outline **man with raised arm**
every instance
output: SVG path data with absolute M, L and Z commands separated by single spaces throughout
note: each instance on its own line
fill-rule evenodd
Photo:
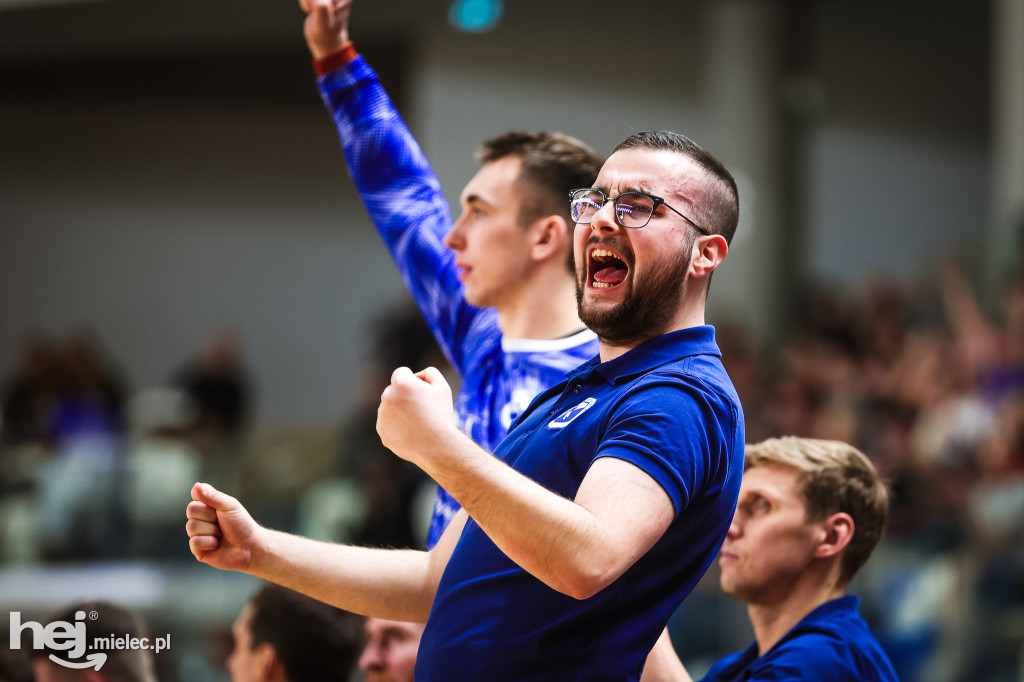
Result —
M 739 401 L 721 363 L 713 328 L 704 324 L 705 300 L 712 273 L 725 257 L 739 217 L 734 179 L 713 156 L 681 134 L 637 133 L 620 144 L 602 168 L 593 187 L 571 191 L 579 317 L 599 335 L 600 353 L 532 401 L 491 457 L 454 426 L 450 390 L 437 370 L 397 369 L 382 396 L 377 427 L 384 445 L 416 464 L 453 495 L 463 508 L 432 551 L 370 549 L 320 543 L 260 527 L 235 499 L 204 484 L 195 484 L 187 511 L 190 547 L 197 559 L 217 567 L 246 571 L 356 612 L 380 618 L 426 622 L 416 668 L 417 680 L 636 680 L 667 619 L 711 563 L 731 523 L 742 472 L 743 422 Z
M 564 378 L 565 373 L 597 354 L 597 337 L 580 322 L 576 312 L 567 190 L 593 183 L 602 160 L 582 142 L 561 134 L 513 132 L 485 141 L 478 154 L 483 166 L 461 193 L 462 216 L 453 223 L 437 178 L 368 64 L 357 54 L 347 35 L 351 0 L 301 0 L 307 15 L 304 30 L 318 76 L 318 86 L 344 146 L 349 172 L 369 212 L 442 349 L 462 378 L 454 409 L 461 430 L 492 453 L 510 425 L 537 393 Z M 438 491 L 427 539 L 428 549 L 434 545 L 460 505 L 442 488 Z
M 750 646 L 717 662 L 701 682 L 774 681 L 897 682 L 895 670 L 858 612 L 859 598 L 846 594 L 847 585 L 866 562 L 883 535 L 888 513 L 888 493 L 870 460 L 850 444 L 834 441 L 790 437 L 770 439 L 746 448 L 744 478 L 735 515 L 720 555 L 720 584 L 726 593 L 746 603 L 756 639 Z M 662 647 L 653 652 L 643 678 L 692 682 L 673 651 Z

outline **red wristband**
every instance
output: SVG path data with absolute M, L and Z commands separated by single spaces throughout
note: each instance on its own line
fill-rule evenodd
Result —
M 318 77 L 322 76 L 333 70 L 354 60 L 359 55 L 356 50 L 352 41 L 349 41 L 337 51 L 325 57 L 313 60 L 313 66 Z

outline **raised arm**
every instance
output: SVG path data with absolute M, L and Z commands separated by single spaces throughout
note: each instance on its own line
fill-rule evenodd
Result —
M 342 50 L 349 41 L 348 26 L 352 0 L 300 0 L 300 6 L 307 15 L 304 24 L 304 36 L 311 54 L 315 60 L 324 59 Z
M 378 430 L 385 445 L 401 456 L 414 462 L 452 494 L 499 548 L 525 570 L 555 590 L 582 600 L 611 584 L 658 541 L 674 518 L 674 506 L 668 494 L 652 477 L 634 464 L 612 457 L 598 458 L 585 476 L 574 500 L 558 496 L 484 451 L 453 427 L 450 392 L 439 372 L 431 368 L 415 375 L 405 367 L 394 372 L 391 386 L 384 391 L 378 417 Z
M 304 26 L 307 43 L 316 62 L 320 94 L 334 122 L 345 153 L 349 173 L 368 212 L 441 347 L 461 372 L 464 368 L 462 339 L 482 312 L 465 303 L 453 253 L 442 242 L 452 224 L 449 207 L 438 180 L 420 148 L 378 80 L 377 75 L 349 43 L 348 22 L 352 0 L 300 0 L 307 15 Z
M 257 524 L 238 500 L 206 484 L 196 483 L 191 490 L 192 500 L 186 510 L 190 550 L 198 560 L 220 569 L 241 571 L 297 591 L 355 613 L 394 620 L 425 622 L 441 575 L 465 523 L 465 516 L 457 517 L 436 547 L 430 552 L 365 548 L 320 542 L 265 528 Z
M 970 284 L 962 269 L 953 265 L 948 265 L 940 271 L 940 280 L 942 300 L 950 326 L 955 336 L 958 345 L 970 362 L 972 371 L 977 372 L 991 364 L 996 353 L 997 334 L 985 318 L 975 297 Z

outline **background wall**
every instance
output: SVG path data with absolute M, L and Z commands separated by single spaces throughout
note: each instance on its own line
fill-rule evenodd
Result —
M 152 5 L 117 1 L 13 9 L 0 15 L 3 103 L 0 109 L 0 358 L 13 359 L 24 333 L 90 326 L 138 386 L 161 382 L 215 325 L 237 327 L 258 377 L 262 418 L 276 422 L 330 420 L 350 405 L 347 388 L 366 350 L 362 330 L 375 312 L 403 297 L 402 289 L 347 180 L 334 132 L 318 101 L 300 32 L 301 11 L 282 2 Z M 712 294 L 712 312 L 745 319 L 757 334 L 770 335 L 784 317 L 787 290 L 813 277 L 856 283 L 877 272 L 907 275 L 927 267 L 953 245 L 969 251 L 985 239 L 989 220 L 988 13 L 983 2 L 946 3 L 941 12 L 924 3 L 804 3 L 799 14 L 761 3 L 753 19 L 728 15 L 728 3 L 656 2 L 642 6 L 645 21 L 619 28 L 615 3 L 588 4 L 587 16 L 532 0 L 511 1 L 497 30 L 482 36 L 460 33 L 447 24 L 445 3 L 356 5 L 353 35 L 390 86 L 453 200 L 476 167 L 471 155 L 479 140 L 510 128 L 565 130 L 606 152 L 631 131 L 658 127 L 684 131 L 719 153 L 744 184 L 742 225 L 731 257 Z M 771 78 L 766 87 L 741 80 L 756 67 Z M 786 52 L 799 40 L 803 57 L 788 66 Z

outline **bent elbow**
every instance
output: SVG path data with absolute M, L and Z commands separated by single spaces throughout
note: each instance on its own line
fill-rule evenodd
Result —
M 611 576 L 604 572 L 592 571 L 577 571 L 570 575 L 563 578 L 555 589 L 564 594 L 578 600 L 584 600 L 594 596 L 611 584 L 618 576 Z
M 579 601 L 588 599 L 599 593 L 601 588 L 596 588 L 590 585 L 582 584 L 583 585 L 574 586 L 563 593 Z

